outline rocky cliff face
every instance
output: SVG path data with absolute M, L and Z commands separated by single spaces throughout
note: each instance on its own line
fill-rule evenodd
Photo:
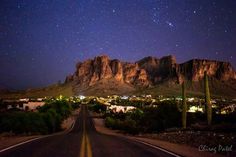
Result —
M 197 81 L 201 80 L 204 76 L 204 71 L 207 71 L 207 74 L 211 77 L 213 77 L 219 80 L 224 81 L 232 80 L 236 80 L 236 74 L 233 68 L 230 63 L 226 62 L 221 62 L 217 61 L 207 60 L 194 59 L 179 65 L 176 70 L 178 74 L 179 74 L 187 78 L 188 80 Z
M 85 86 L 90 87 L 95 85 L 99 82 L 103 82 L 107 80 L 112 80 L 119 84 L 126 84 L 131 85 L 135 87 L 139 86 L 144 87 L 153 86 L 160 83 L 167 81 L 171 81 L 175 83 L 182 83 L 183 80 L 188 80 L 197 81 L 201 80 L 204 76 L 204 71 L 208 71 L 207 72 L 209 76 L 221 81 L 225 81 L 232 80 L 236 81 L 236 74 L 233 68 L 230 64 L 231 63 L 215 61 L 207 60 L 194 59 L 181 64 L 177 64 L 174 56 L 166 56 L 159 59 L 154 57 L 146 57 L 141 60 L 134 63 L 123 62 L 116 59 L 112 60 L 107 56 L 98 56 L 93 59 L 87 60 L 86 61 L 77 63 L 76 68 L 76 72 L 72 75 L 67 76 L 65 83 L 74 82 L 78 86 Z

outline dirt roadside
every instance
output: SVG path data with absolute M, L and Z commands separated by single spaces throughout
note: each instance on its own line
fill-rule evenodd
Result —
M 119 131 L 110 129 L 105 127 L 104 123 L 104 119 L 98 118 L 93 118 L 94 124 L 97 131 L 104 134 L 119 136 L 125 137 L 134 140 L 138 140 L 155 146 L 160 147 L 169 151 L 177 154 L 182 156 L 191 157 L 223 157 L 223 156 L 218 154 L 202 151 L 200 151 L 196 148 L 185 145 L 172 143 L 160 140 L 147 138 L 140 137 L 136 136 L 132 136 L 123 134 Z

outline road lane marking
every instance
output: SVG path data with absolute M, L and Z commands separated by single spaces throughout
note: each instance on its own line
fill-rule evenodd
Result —
M 80 151 L 80 157 L 92 157 L 92 151 L 90 141 L 86 130 L 85 119 L 85 112 L 84 107 L 82 111 L 83 123 L 83 128 L 82 139 Z
M 172 155 L 176 157 L 182 157 L 179 155 L 174 153 L 162 148 L 151 144 L 140 140 L 134 139 L 130 139 L 135 141 L 143 144 L 151 147 L 162 151 L 168 154 Z
M 92 151 L 90 141 L 88 135 L 86 136 L 87 138 L 86 137 L 87 145 L 87 157 L 92 157 Z
M 62 135 L 63 134 L 67 134 L 72 131 L 73 127 L 74 129 L 75 122 L 76 121 L 74 121 L 70 129 L 68 131 L 52 134 L 54 135 L 48 135 L 41 137 L 34 138 L 29 140 L 24 141 L 14 145 L 8 147 L 0 150 L 0 154 L 1 153 L 3 152 L 19 146 L 24 144 L 32 142 L 38 140 L 53 136 Z
M 82 140 L 80 152 L 80 157 L 85 157 L 85 136 L 83 134 Z
M 80 157 L 92 157 L 92 151 L 90 141 L 88 136 L 87 133 L 84 133 L 82 139 L 81 147 L 80 152 Z

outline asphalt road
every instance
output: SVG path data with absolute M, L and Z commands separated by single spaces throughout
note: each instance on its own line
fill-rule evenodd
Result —
M 121 137 L 114 136 L 101 134 L 97 132 L 94 127 L 93 122 L 91 118 L 88 114 L 87 106 L 82 106 L 80 114 L 77 119 L 73 128 L 70 132 L 41 139 L 30 142 L 16 147 L 0 153 L 0 157 L 93 157 L 154 157 L 170 157 L 171 155 L 151 147 L 138 142 L 134 141 Z

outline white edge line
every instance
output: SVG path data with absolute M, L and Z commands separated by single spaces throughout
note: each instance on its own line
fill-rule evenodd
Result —
M 143 144 L 151 147 L 162 151 L 168 154 L 172 155 L 176 157 L 183 157 L 179 155 L 174 153 L 162 148 L 151 144 L 137 139 L 125 137 L 126 138 L 130 140 L 132 140 Z M 95 130 L 99 133 L 100 133 L 102 132 L 97 131 L 96 127 L 95 126 L 94 124 Z M 94 118 L 92 118 L 93 124 L 94 122 Z M 109 134 L 103 133 L 102 134 L 108 135 Z M 113 136 L 117 136 L 118 135 L 111 135 Z M 119 137 L 123 137 L 124 136 L 119 136 L 118 134 Z
M 1 150 L 0 151 L 1 154 L 3 152 L 19 146 L 33 141 L 49 137 L 63 134 L 65 133 L 66 134 L 70 132 L 74 128 L 75 122 L 76 121 L 74 121 L 71 127 L 68 131 L 55 134 L 52 135 L 48 135 L 41 137 L 34 138 L 20 143 L 10 146 Z
M 158 149 L 168 154 L 172 155 L 176 157 L 182 157 L 179 155 L 174 153 L 162 148 L 151 144 L 140 140 L 135 139 L 131 139 L 135 141 L 143 144 L 149 146 L 153 148 Z
M 151 147 L 162 151 L 168 154 L 172 155 L 176 157 L 183 157 L 179 155 L 174 153 L 162 148 L 151 144 L 137 139 L 129 138 L 125 137 L 125 138 L 138 142 Z M 102 132 L 97 131 L 96 127 L 95 126 L 94 124 L 95 130 L 99 133 L 100 133 Z M 92 118 L 93 124 L 94 122 L 94 118 Z M 109 134 L 103 133 L 102 134 L 108 135 Z M 118 135 L 111 135 L 113 136 L 117 136 Z M 119 136 L 118 134 L 119 137 L 123 137 L 124 136 Z

